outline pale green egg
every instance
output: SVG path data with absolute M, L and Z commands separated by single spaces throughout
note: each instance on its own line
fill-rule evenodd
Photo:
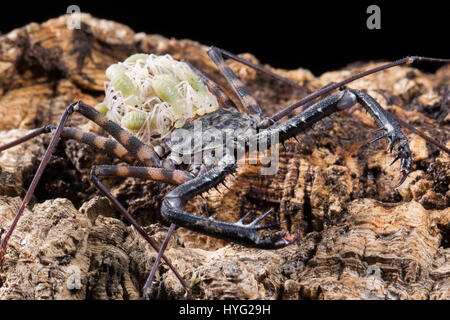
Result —
M 139 98 L 139 97 L 134 94 L 133 94 L 129 96 L 128 96 L 124 102 L 128 105 L 135 106 L 140 104 L 141 102 Z
M 191 85 L 193 89 L 200 93 L 206 93 L 207 89 L 204 83 L 203 82 L 195 72 L 191 71 L 188 71 L 183 74 L 183 80 L 186 80 Z
M 144 60 L 144 61 L 148 59 L 149 55 L 148 54 L 138 53 L 132 55 L 125 60 L 124 63 L 129 64 L 134 64 L 139 60 Z
M 160 99 L 169 103 L 170 104 L 175 102 L 180 99 L 176 86 L 179 82 L 174 76 L 167 74 L 157 75 L 153 81 L 153 87 L 155 92 Z
M 160 75 L 153 80 L 153 88 L 157 96 L 162 100 L 170 104 L 173 110 L 177 117 L 184 117 L 185 109 L 185 102 L 183 98 L 179 94 L 176 87 L 179 82 L 174 76 L 168 74 Z M 174 126 L 177 127 L 177 121 Z
M 114 77 L 120 74 L 121 74 L 125 73 L 127 69 L 126 68 L 125 66 L 118 64 L 113 64 L 107 68 L 106 73 L 106 77 L 110 80 L 114 79 L 112 78 Z
M 123 65 L 117 64 L 112 64 L 106 71 L 106 76 L 110 79 L 112 84 L 115 89 L 121 92 L 124 97 L 127 97 L 134 92 L 134 88 L 132 80 L 125 73 L 127 69 Z
M 134 92 L 134 88 L 132 80 L 125 74 L 118 74 L 120 75 L 115 75 L 111 80 L 111 82 L 113 86 L 116 90 L 120 91 L 124 97 L 128 97 L 130 95 Z
M 97 104 L 95 108 L 97 111 L 104 115 L 106 115 L 109 109 L 108 108 L 105 102 L 100 102 L 102 103 Z
M 121 126 L 131 131 L 137 131 L 142 128 L 146 120 L 147 116 L 145 112 L 133 110 L 134 111 L 127 112 L 124 116 L 121 121 Z

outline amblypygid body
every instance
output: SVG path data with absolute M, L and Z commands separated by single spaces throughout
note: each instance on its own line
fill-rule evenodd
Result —
M 163 253 L 176 224 L 205 234 L 235 242 L 248 246 L 269 249 L 281 248 L 294 242 L 296 237 L 289 234 L 265 237 L 259 235 L 260 230 L 279 226 L 278 224 L 258 225 L 271 211 L 265 213 L 248 224 L 244 224 L 247 214 L 235 223 L 221 221 L 213 218 L 200 216 L 184 211 L 184 206 L 188 200 L 223 182 L 226 176 L 234 171 L 241 152 L 250 150 L 252 141 L 260 145 L 271 146 L 273 142 L 282 142 L 306 130 L 322 119 L 334 113 L 347 108 L 358 102 L 368 111 L 383 133 L 377 139 L 388 138 L 391 150 L 396 149 L 395 160 L 400 160 L 402 177 L 398 185 L 405 180 L 411 168 L 411 155 L 407 140 L 396 121 L 372 98 L 363 91 L 350 89 L 343 86 L 354 80 L 385 69 L 415 61 L 450 62 L 450 60 L 421 57 L 408 57 L 364 72 L 337 83 L 330 84 L 307 96 L 269 118 L 263 116 L 260 108 L 239 79 L 224 62 L 223 55 L 239 61 L 281 79 L 272 73 L 222 50 L 212 47 L 207 51 L 210 57 L 230 84 L 248 113 L 242 114 L 235 110 L 232 102 L 213 82 L 199 72 L 183 63 L 180 74 L 162 63 L 156 63 L 157 69 L 153 70 L 148 66 L 149 55 L 136 55 L 108 69 L 107 74 L 110 80 L 106 85 L 106 97 L 104 103 L 97 106 L 97 110 L 78 100 L 67 107 L 56 127 L 51 125 L 40 128 L 21 138 L 0 147 L 1 151 L 41 134 L 54 131 L 54 135 L 33 180 L 13 221 L 0 246 L 0 260 L 4 255 L 8 240 L 30 199 L 60 137 L 72 138 L 91 145 L 126 161 L 138 160 L 143 166 L 93 166 L 91 173 L 92 181 L 147 241 L 160 253 L 145 288 L 148 288 L 160 259 L 164 259 L 189 292 L 184 280 Z M 179 185 L 165 196 L 161 208 L 162 216 L 173 223 L 160 249 L 98 179 L 105 176 L 117 176 L 140 177 Z M 188 147 L 167 137 L 188 128 L 197 121 L 206 122 L 205 128 L 216 129 L 222 133 L 231 132 L 231 145 L 222 139 L 217 140 L 211 145 L 201 143 L 199 149 L 194 148 L 188 153 L 191 157 L 202 151 L 216 149 L 221 143 L 225 143 L 222 154 L 214 154 L 213 160 L 202 157 L 199 169 L 190 166 L 188 172 L 174 159 Z M 64 125 L 73 112 L 77 112 L 104 128 L 113 138 L 98 137 Z M 279 120 L 297 107 L 307 104 L 332 92 L 339 87 L 341 91 L 317 102 L 299 114 L 280 124 Z M 171 151 L 154 151 L 163 142 Z M 133 73 L 128 69 L 134 66 L 140 71 Z M 445 147 L 433 142 L 446 152 L 450 153 Z M 158 154 L 165 156 L 168 161 L 162 160 Z M 174 60 L 165 55 L 165 61 Z

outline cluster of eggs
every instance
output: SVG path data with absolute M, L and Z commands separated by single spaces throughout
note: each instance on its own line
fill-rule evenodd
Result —
M 124 61 L 112 65 L 106 70 L 105 95 L 104 101 L 96 106 L 97 111 L 103 114 L 109 119 L 117 123 L 132 133 L 145 143 L 150 144 L 156 144 L 174 129 L 182 127 L 187 120 L 215 111 L 218 107 L 218 101 L 194 71 L 186 63 L 175 60 L 169 55 L 160 56 L 152 54 L 134 54 Z

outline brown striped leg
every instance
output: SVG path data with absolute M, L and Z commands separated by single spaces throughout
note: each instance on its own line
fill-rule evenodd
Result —
M 83 132 L 77 129 L 69 127 L 63 127 L 57 136 L 74 139 L 87 144 L 104 151 L 125 161 L 130 163 L 134 159 L 138 159 L 146 166 L 160 166 L 160 160 L 155 151 L 150 147 L 146 145 L 127 131 L 112 121 L 109 120 L 104 116 L 93 108 L 80 101 L 72 104 L 66 110 L 71 109 L 70 114 L 77 111 L 103 128 L 117 140 L 117 141 L 103 137 Z M 41 134 L 48 133 L 57 129 L 52 124 L 44 127 L 37 129 L 22 137 L 0 147 L 0 152 L 15 146 L 33 138 Z
M 106 152 L 110 155 L 118 158 L 127 162 L 132 162 L 133 159 L 123 146 L 122 146 L 115 140 L 100 136 L 87 133 L 72 127 L 64 127 L 60 136 L 69 139 L 74 139 L 98 149 Z M 50 133 L 56 129 L 55 125 L 48 125 L 43 127 L 36 129 L 25 135 L 4 145 L 0 146 L 0 152 L 18 145 L 42 134 Z
M 72 127 L 64 127 L 61 132 L 61 137 L 69 139 L 74 139 L 78 141 L 89 145 L 97 149 L 105 151 L 110 155 L 118 158 L 126 162 L 132 162 L 134 159 L 123 146 L 116 141 L 105 137 L 87 133 Z M 42 134 L 49 133 L 57 128 L 53 125 L 49 125 L 36 129 L 22 137 L 12 141 L 4 145 L 0 146 L 0 152 L 18 145 Z
M 228 82 L 236 93 L 240 100 L 242 104 L 250 113 L 255 114 L 261 117 L 262 113 L 261 109 L 256 101 L 250 94 L 247 89 L 242 82 L 233 72 L 228 66 L 223 59 L 222 53 L 215 47 L 210 47 L 207 52 L 207 53 L 211 59 L 217 66 Z
M 172 223 L 160 249 L 156 244 L 137 223 L 133 217 L 128 212 L 120 203 L 100 181 L 98 177 L 114 176 L 119 177 L 135 177 L 154 180 L 176 185 L 182 184 L 192 179 L 188 173 L 178 170 L 172 170 L 161 168 L 138 167 L 122 166 L 102 165 L 100 166 L 93 166 L 91 170 L 91 177 L 94 183 L 99 189 L 115 206 L 122 214 L 150 244 L 158 253 L 157 257 L 150 274 L 143 288 L 143 297 L 148 300 L 148 290 L 152 284 L 154 275 L 161 259 L 163 259 L 173 271 L 190 297 L 193 296 L 184 280 L 179 274 L 165 255 L 163 254 L 169 240 L 172 235 L 176 225 Z
M 128 151 L 119 143 L 116 140 L 97 135 L 91 134 L 72 127 L 64 127 L 61 133 L 61 137 L 69 139 L 73 139 L 86 144 L 99 150 L 105 151 L 107 153 L 111 156 L 116 157 L 126 162 L 130 163 L 134 161 L 134 159 Z M 0 146 L 0 152 L 18 145 L 42 134 L 49 133 L 57 128 L 53 125 L 49 125 L 36 129 L 22 137 L 12 141 L 4 145 Z
M 144 166 L 151 167 L 160 167 L 160 160 L 153 148 L 147 145 L 114 122 L 108 119 L 102 114 L 90 106 L 83 103 L 80 100 L 74 107 L 74 111 L 78 112 L 104 129 L 128 151 L 130 155 L 139 160 Z
M 175 229 L 176 225 L 172 223 L 169 228 L 168 232 L 164 240 L 156 259 L 151 271 L 147 279 L 143 289 L 143 297 L 147 300 L 149 300 L 149 290 L 153 282 L 154 276 L 155 274 L 161 259 L 169 241 Z
M 118 125 L 108 119 L 93 108 L 80 101 L 70 104 L 63 113 L 57 126 L 54 134 L 34 177 L 25 195 L 21 205 L 0 245 L 0 262 L 5 252 L 8 241 L 11 236 L 31 197 L 42 175 L 44 170 L 48 163 L 64 130 L 65 123 L 72 113 L 76 111 L 80 113 L 103 128 L 117 140 L 128 151 L 130 155 L 141 161 L 144 165 L 154 167 L 159 166 L 160 162 L 159 158 L 156 154 L 153 149 L 145 145 L 140 141 Z M 26 138 L 29 139 L 46 131 L 42 129 L 29 134 Z M 147 241 L 152 242 L 150 237 L 143 235 Z M 176 273 L 176 269 L 170 265 L 172 270 Z M 20 144 L 20 141 L 15 142 Z M 9 146 L 13 145 L 10 142 Z
M 232 107 L 235 108 L 235 106 L 231 99 L 227 96 L 223 90 L 212 80 L 208 77 L 201 71 L 188 62 L 184 60 L 182 61 L 187 64 L 200 78 L 207 86 L 209 90 L 213 92 L 216 97 L 218 98 L 219 102 L 223 107 L 228 108 Z
M 98 150 L 104 151 L 111 156 L 116 157 L 128 163 L 132 163 L 135 159 L 122 145 L 115 140 L 101 136 L 88 133 L 72 127 L 65 127 L 62 132 L 61 136 L 68 139 L 73 139 L 88 145 Z
M 174 172 L 174 176 L 170 179 L 163 175 L 168 172 L 161 169 L 158 173 L 155 167 L 159 167 L 160 161 L 154 150 L 144 144 L 125 130 L 99 113 L 94 109 L 80 102 L 77 111 L 81 113 L 103 128 L 117 140 L 134 156 L 142 162 L 145 166 L 154 168 L 148 168 L 143 170 L 153 170 L 152 174 L 148 176 L 150 178 L 158 176 L 162 179 L 168 179 L 170 184 L 180 182 L 187 177 L 186 173 L 179 171 Z M 95 171 L 91 171 L 91 176 L 96 186 L 101 190 L 103 194 L 109 198 L 126 218 L 160 254 L 178 278 L 189 295 L 191 295 L 190 291 L 187 287 L 182 278 L 166 258 L 162 255 L 164 250 L 157 249 L 153 241 L 150 242 L 151 238 L 147 236 L 145 232 L 121 205 L 111 194 L 107 188 L 103 185 L 95 175 Z M 135 168 L 129 170 L 141 176 L 147 172 L 137 172 L 142 169 Z M 166 235 L 169 239 L 171 234 Z
M 91 168 L 93 174 L 98 177 L 133 177 L 152 180 L 174 185 L 178 185 L 187 182 L 193 178 L 190 174 L 184 171 L 180 170 L 174 170 L 162 168 L 154 167 L 144 167 L 126 166 L 104 165 L 96 165 Z

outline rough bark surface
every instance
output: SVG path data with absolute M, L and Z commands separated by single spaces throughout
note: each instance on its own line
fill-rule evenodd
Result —
M 193 289 L 197 299 L 450 299 L 450 158 L 417 136 L 406 131 L 414 157 L 413 173 L 397 191 L 390 188 L 399 178 L 398 164 L 390 166 L 393 156 L 387 152 L 385 141 L 364 145 L 373 135 L 374 123 L 362 109 L 355 107 L 351 114 L 343 113 L 324 120 L 313 131 L 300 136 L 300 143 L 289 140 L 281 151 L 279 173 L 272 177 L 261 177 L 257 166 L 241 166 L 235 178 L 227 178 L 230 190 L 220 187 L 221 193 L 212 190 L 207 200 L 195 198 L 188 205 L 189 210 L 202 214 L 216 213 L 219 219 L 235 221 L 252 209 L 257 215 L 272 206 L 278 211 L 277 219 L 288 220 L 289 231 L 300 230 L 300 239 L 294 245 L 275 251 L 249 249 L 179 229 L 168 247 L 167 254 Z M 118 162 L 75 141 L 61 141 L 33 197 L 10 242 L 0 270 L 0 299 L 140 299 L 142 287 L 157 255 L 132 228 L 122 221 L 106 199 L 100 196 L 89 180 L 90 165 Z M 68 30 L 66 15 L 40 24 L 33 23 L 0 36 L 0 144 L 21 136 L 31 129 L 57 121 L 67 104 L 79 99 L 92 105 L 102 100 L 105 68 L 135 52 L 170 54 L 179 59 L 185 59 L 204 71 L 225 87 L 225 82 L 205 53 L 205 46 L 189 40 L 167 39 L 161 36 L 136 33 L 126 26 L 83 14 L 81 30 Z M 351 88 L 365 89 L 387 109 L 449 147 L 450 69 L 449 65 L 441 67 L 435 74 L 425 74 L 411 67 L 398 67 L 353 82 Z M 290 71 L 271 69 L 304 85 L 304 91 L 296 91 L 231 60 L 229 65 L 242 78 L 268 115 L 322 85 L 373 67 L 380 63 L 356 63 L 343 70 L 326 73 L 317 78 L 304 68 Z M 0 154 L 0 227 L 7 229 L 17 209 L 48 144 L 50 136 L 42 136 Z M 170 188 L 154 182 L 128 178 L 104 180 L 119 199 L 160 244 L 168 228 L 159 215 L 161 199 Z M 174 276 L 163 263 L 159 268 L 152 298 L 184 298 L 184 291 Z M 101 131 L 76 114 L 69 124 L 91 132 Z M 254 56 L 245 53 L 244 58 L 257 62 Z

